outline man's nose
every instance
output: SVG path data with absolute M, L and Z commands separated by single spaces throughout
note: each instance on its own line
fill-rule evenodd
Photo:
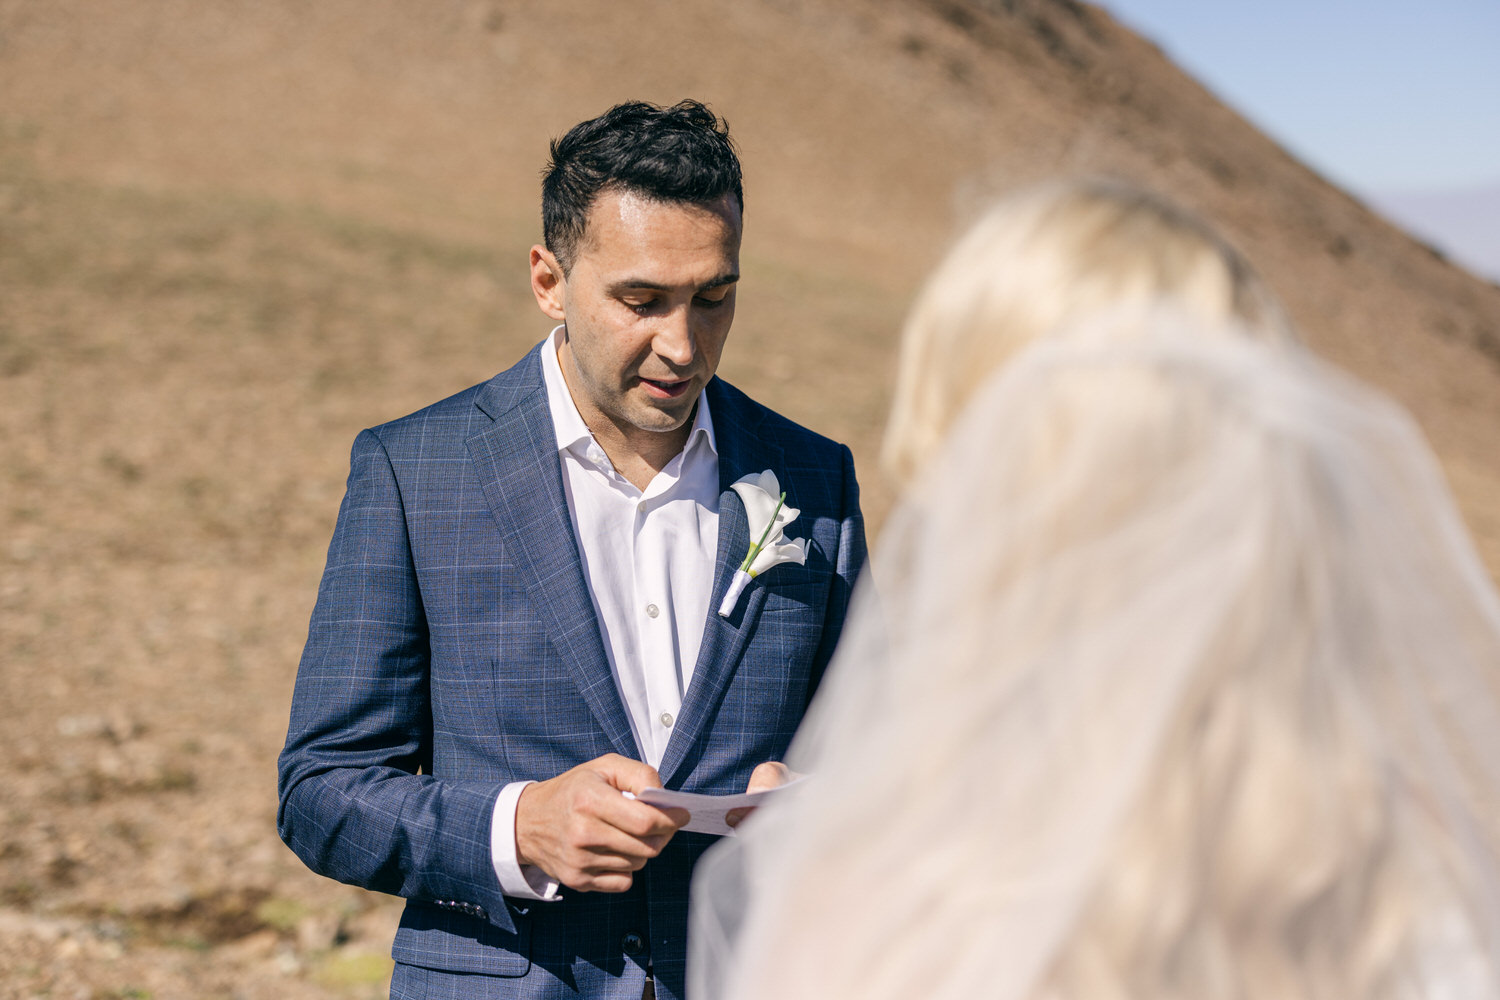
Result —
M 695 357 L 696 349 L 689 319 L 689 309 L 677 308 L 662 316 L 654 331 L 652 346 L 654 352 L 674 366 L 681 368 L 691 365 Z

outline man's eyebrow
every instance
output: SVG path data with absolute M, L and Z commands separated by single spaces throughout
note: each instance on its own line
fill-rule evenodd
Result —
M 739 273 L 730 273 L 717 277 L 699 288 L 699 291 L 705 291 L 731 284 L 737 283 L 740 277 Z
M 668 292 L 674 290 L 670 287 L 645 279 L 626 278 L 609 285 L 609 293 L 616 294 L 633 290 Z M 740 278 L 739 273 L 729 273 L 713 278 L 695 290 L 699 292 L 707 291 L 727 285 L 737 283 Z

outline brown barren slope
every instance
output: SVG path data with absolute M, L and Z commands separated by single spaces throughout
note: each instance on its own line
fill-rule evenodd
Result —
M 1062 0 L 689 0 L 612 3 L 156 0 L 106 5 L 73 0 L 0 1 L 0 696 L 11 710 L 0 744 L 0 996 L 296 998 L 379 995 L 396 904 L 310 876 L 274 837 L 274 770 L 295 666 L 355 432 L 488 377 L 546 332 L 526 289 L 524 254 L 537 233 L 537 178 L 549 137 L 620 99 L 703 97 L 733 122 L 749 169 L 744 295 L 723 372 L 764 401 L 854 446 L 875 521 L 890 503 L 873 461 L 906 299 L 959 224 L 993 191 L 1056 173 L 1115 173 L 1170 192 L 1224 226 L 1259 264 L 1318 350 L 1406 402 L 1433 440 L 1492 571 L 1500 558 L 1500 290 L 1453 268 L 1299 165 L 1100 10 Z

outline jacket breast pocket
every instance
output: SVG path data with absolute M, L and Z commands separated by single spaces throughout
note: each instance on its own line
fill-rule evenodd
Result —
M 829 585 L 829 575 L 803 566 L 786 564 L 774 567 L 753 581 L 751 585 L 764 589 L 765 595 L 761 613 L 776 616 L 794 615 L 821 626 Z

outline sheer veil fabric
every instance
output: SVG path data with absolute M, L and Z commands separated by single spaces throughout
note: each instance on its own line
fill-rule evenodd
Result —
M 1399 407 L 1295 347 L 1215 335 L 1165 315 L 1146 339 L 1122 344 L 1099 325 L 1032 345 L 982 387 L 889 522 L 880 546 L 881 594 L 862 585 L 841 648 L 788 761 L 811 776 L 800 795 L 759 811 L 703 861 L 695 878 L 689 992 L 696 1000 L 767 998 L 1303 998 L 1500 996 L 1500 601 L 1472 547 L 1423 438 Z

